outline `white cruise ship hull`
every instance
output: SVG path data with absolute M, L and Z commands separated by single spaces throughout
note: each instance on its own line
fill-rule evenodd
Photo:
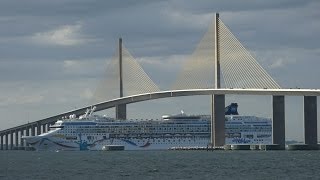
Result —
M 124 150 L 165 150 L 169 149 L 173 147 L 206 147 L 209 143 L 209 138 L 163 138 L 165 139 L 159 138 L 144 138 L 138 139 L 134 138 L 126 139 L 103 139 L 101 136 L 101 139 L 91 143 L 83 142 L 81 144 L 78 142 L 60 140 L 57 138 L 52 138 L 44 137 L 40 138 L 36 136 L 30 137 L 23 137 L 29 145 L 34 147 L 36 150 L 43 151 L 49 151 L 64 150 L 71 151 L 88 150 L 92 150 L 94 151 L 99 150 L 103 150 L 103 146 L 112 145 L 117 145 L 124 146 Z
M 115 145 L 124 146 L 124 150 L 166 150 L 175 147 L 207 147 L 210 143 L 210 138 L 163 138 L 144 138 L 138 139 L 134 138 L 126 139 L 103 139 L 103 137 L 96 141 L 90 142 L 84 142 L 66 141 L 62 139 L 54 137 L 36 136 L 31 136 L 29 137 L 24 137 L 27 143 L 32 146 L 37 150 L 42 151 L 50 151 L 63 150 L 70 151 L 91 150 L 95 151 L 102 150 L 104 146 L 111 145 Z M 226 144 L 258 144 L 258 142 L 255 142 L 249 139 L 241 138 L 226 138 Z M 271 140 L 267 139 L 262 144 L 271 144 Z
M 143 120 L 139 121 L 129 120 L 116 120 L 104 117 L 92 115 L 93 110 L 89 111 L 82 117 L 76 118 L 75 115 L 57 121 L 54 125 L 50 126 L 50 130 L 46 133 L 41 134 L 37 136 L 26 136 L 22 137 L 29 146 L 33 146 L 37 150 L 47 150 L 51 151 L 62 150 L 74 151 L 85 150 L 103 150 L 105 146 L 122 146 L 126 150 L 164 150 L 176 147 L 207 147 L 210 143 L 210 135 L 211 131 L 210 124 L 210 119 L 206 116 L 188 116 L 183 113 L 175 116 L 163 116 L 163 120 Z M 265 118 L 260 118 L 253 116 L 243 116 L 233 115 L 231 116 L 226 116 L 225 127 L 226 136 L 225 140 L 225 144 L 272 144 L 271 136 L 272 130 L 271 119 Z

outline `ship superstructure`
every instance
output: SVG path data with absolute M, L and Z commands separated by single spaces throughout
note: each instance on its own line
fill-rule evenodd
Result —
M 74 115 L 57 121 L 54 125 L 50 126 L 50 130 L 46 133 L 41 134 L 37 136 L 25 136 L 23 137 L 29 145 L 33 146 L 38 150 L 102 150 L 104 146 L 111 145 L 119 145 L 124 146 L 125 150 L 153 150 L 168 149 L 172 147 L 188 147 L 192 146 L 205 147 L 210 143 L 210 116 L 200 115 L 187 115 L 183 112 L 177 115 L 164 115 L 161 120 L 120 120 L 92 114 L 95 109 L 94 107 L 78 118 Z M 235 102 L 226 108 L 226 112 L 233 109 L 233 113 L 228 113 L 231 115 L 226 115 L 226 144 L 271 144 L 271 137 L 272 127 L 270 118 L 262 118 L 254 116 L 243 116 L 237 115 L 237 105 Z

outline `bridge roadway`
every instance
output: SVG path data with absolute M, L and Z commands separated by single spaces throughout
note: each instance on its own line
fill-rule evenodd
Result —
M 91 105 L 96 107 L 95 111 L 99 111 L 111 108 L 117 105 L 122 104 L 127 104 L 157 99 L 164 98 L 184 96 L 207 95 L 213 95 L 211 94 L 222 95 L 226 95 L 230 94 L 235 95 L 261 95 L 284 96 L 320 96 L 320 89 L 191 89 L 187 90 L 181 90 L 163 91 L 148 93 L 129 96 L 118 98 L 103 102 Z M 0 134 L 2 134 L 14 131 L 14 130 L 23 128 L 27 126 L 34 126 L 39 124 L 51 124 L 64 116 L 68 116 L 74 114 L 78 116 L 84 114 L 86 110 L 92 106 L 87 106 L 85 107 L 69 111 L 53 116 L 46 118 L 33 122 L 15 127 L 0 131 Z
M 163 91 L 141 94 L 114 99 L 99 103 L 91 105 L 96 107 L 96 111 L 99 111 L 114 107 L 118 105 L 125 104 L 129 104 L 144 101 L 157 99 L 164 98 L 184 96 L 207 95 L 226 95 L 230 94 L 237 95 L 260 95 L 283 96 L 314 96 L 312 97 L 320 96 L 320 89 L 191 89 L 187 90 L 177 90 Z M 18 131 L 23 132 L 26 130 L 26 135 L 29 135 L 29 128 L 33 129 L 31 135 L 35 135 L 35 127 L 37 127 L 37 134 L 40 134 L 41 126 L 45 129 L 45 126 L 48 130 L 48 125 L 52 124 L 60 118 L 74 114 L 78 116 L 84 114 L 87 108 L 92 107 L 90 106 L 85 107 L 69 111 L 53 116 L 46 118 L 33 122 L 26 124 L 20 125 L 15 127 L 0 131 L 1 141 L 3 140 L 2 137 L 11 134 L 12 139 L 15 132 L 18 137 Z M 14 138 L 17 139 L 17 137 Z

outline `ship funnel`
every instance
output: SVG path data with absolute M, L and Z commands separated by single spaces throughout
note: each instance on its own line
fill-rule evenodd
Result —
M 239 115 L 238 110 L 237 112 L 238 104 L 236 103 L 231 103 L 229 106 L 225 107 L 225 115 Z

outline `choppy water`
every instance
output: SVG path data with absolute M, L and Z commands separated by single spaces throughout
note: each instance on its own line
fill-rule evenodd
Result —
M 10 151 L 0 151 L 0 179 L 30 179 L 34 180 L 39 179 L 88 179 L 92 180 L 97 179 L 198 179 L 320 179 L 320 151 L 215 151 L 211 152 L 203 151 L 135 151 L 101 152 L 44 152 Z

